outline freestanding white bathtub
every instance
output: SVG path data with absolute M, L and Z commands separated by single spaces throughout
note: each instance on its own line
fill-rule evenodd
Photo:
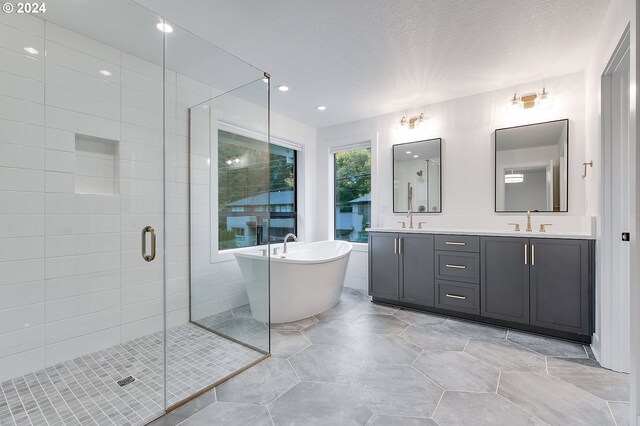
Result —
M 343 287 L 346 270 L 352 246 L 348 241 L 322 241 L 308 244 L 288 244 L 288 254 L 263 256 L 260 247 L 250 251 L 234 253 L 246 283 L 252 315 L 255 319 L 264 322 L 269 322 L 268 278 L 268 260 L 271 259 L 270 282 L 270 323 L 281 323 L 299 320 L 325 311 L 338 303 Z

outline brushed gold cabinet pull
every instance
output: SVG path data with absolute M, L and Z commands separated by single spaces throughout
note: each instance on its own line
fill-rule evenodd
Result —
M 146 262 L 150 262 L 154 260 L 156 256 L 156 236 L 155 229 L 150 226 L 146 226 L 142 231 L 141 237 L 142 239 L 142 250 L 141 248 L 143 258 Z M 151 253 L 149 256 L 147 253 L 146 240 L 146 236 L 147 232 L 151 234 Z
M 524 244 L 524 264 L 527 265 L 528 263 L 528 244 Z
M 532 244 L 531 247 L 531 266 L 535 266 L 535 245 Z
M 445 244 L 447 245 L 451 245 L 466 246 L 466 243 L 464 242 L 452 242 L 446 241 Z
M 399 254 L 397 252 L 397 238 L 394 238 L 394 255 L 395 255 Z
M 403 239 L 404 238 L 400 237 L 398 243 L 398 254 L 401 255 L 402 255 L 402 243 Z
M 462 296 L 453 294 L 446 294 L 446 297 L 455 299 L 466 300 L 466 296 Z
M 447 264 L 445 265 L 447 268 L 462 269 L 466 269 L 466 266 L 464 265 Z

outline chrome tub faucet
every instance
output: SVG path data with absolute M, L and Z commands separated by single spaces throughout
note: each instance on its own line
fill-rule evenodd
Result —
M 295 242 L 298 242 L 298 239 L 296 235 L 292 233 L 288 233 L 284 238 L 283 252 L 281 253 L 286 254 L 287 252 L 287 241 L 289 237 L 292 237 Z

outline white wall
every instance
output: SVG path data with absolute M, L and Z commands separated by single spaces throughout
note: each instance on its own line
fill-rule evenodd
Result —
M 0 222 L 0 324 L 0 381 L 101 348 L 111 346 L 157 328 L 158 318 L 162 316 L 163 255 L 154 264 L 146 264 L 140 257 L 140 230 L 148 223 L 162 230 L 162 72 L 129 55 L 35 18 L 13 19 L 4 15 L 0 23 L 0 70 L 2 74 L 0 89 L 0 204 L 3 216 Z M 78 194 L 74 185 L 74 175 L 81 173 L 75 161 L 75 133 L 118 141 L 119 195 Z M 25 45 L 34 46 L 40 54 L 30 56 L 22 50 Z M 102 68 L 113 72 L 108 78 L 97 73 Z M 93 172 L 99 172 L 99 163 L 94 163 Z
M 217 169 L 217 120 L 239 127 L 239 131 L 255 131 L 258 138 L 267 133 L 267 111 L 261 106 L 249 103 L 232 92 L 218 98 L 210 104 L 208 109 L 195 109 L 191 116 L 199 123 L 192 127 L 191 139 L 192 143 L 191 165 L 193 169 L 191 174 L 192 202 L 191 206 L 192 244 L 191 256 L 192 266 L 191 280 L 192 284 L 192 319 L 197 320 L 248 303 L 244 279 L 237 262 L 231 252 L 218 252 L 216 239 L 217 233 Z M 301 241 L 314 241 L 314 218 L 316 199 L 314 190 L 316 173 L 316 129 L 272 112 L 271 117 L 271 136 L 300 145 L 303 149 L 298 152 L 298 235 Z M 208 98 L 208 86 L 201 89 L 202 102 Z M 261 81 L 253 84 L 262 85 Z M 248 85 L 244 90 L 251 89 Z
M 27 16 L 18 17 L 1 14 L 0 23 L 0 233 L 0 381 L 163 329 L 163 281 L 167 282 L 166 309 L 169 328 L 189 320 L 189 136 L 188 107 L 202 100 L 199 93 L 204 85 L 185 76 L 166 70 L 166 146 L 163 151 L 163 68 L 41 20 Z M 106 174 L 95 161 L 90 171 L 79 170 L 88 164 L 76 163 L 75 133 L 117 141 L 117 150 L 116 195 L 80 194 L 74 186 L 74 178 L 82 174 Z M 158 230 L 158 254 L 154 262 L 147 263 L 140 256 L 140 230 L 150 224 Z M 39 55 L 28 55 L 23 49 L 26 45 L 37 48 Z M 111 77 L 98 74 L 101 69 L 110 70 Z M 160 36 L 154 49 L 162 50 Z M 163 250 L 166 235 L 166 269 Z M 163 181 L 163 154 L 166 159 Z
M 524 217 L 494 213 L 494 129 L 565 118 L 569 118 L 569 212 L 565 214 L 535 215 L 534 222 L 553 223 L 559 231 L 581 231 L 590 226 L 591 220 L 585 219 L 584 184 L 580 176 L 584 153 L 584 81 L 582 72 L 519 85 L 515 88 L 522 93 L 541 91 L 543 84 L 553 95 L 553 105 L 548 109 L 513 110 L 508 102 L 514 91 L 514 87 L 425 106 L 419 109 L 399 112 L 318 130 L 318 198 L 329 200 L 330 179 L 328 161 L 330 147 L 372 139 L 375 149 L 372 161 L 376 170 L 373 175 L 373 226 L 397 226 L 397 220 L 406 220 L 405 215 L 393 213 L 392 145 L 400 143 L 442 137 L 442 214 L 415 215 L 414 221 L 426 220 L 429 227 L 467 229 L 486 227 L 493 229 L 507 229 L 507 222 L 519 221 L 524 224 Z M 346 285 L 367 289 L 366 252 L 352 254 Z M 318 206 L 319 239 L 331 238 L 332 234 L 330 223 L 331 203 L 323 203 Z M 399 126 L 400 117 L 416 115 L 423 111 L 427 119 L 423 126 L 412 130 Z
M 594 46 L 585 70 L 586 126 L 586 160 L 594 162 L 593 169 L 589 171 L 586 181 L 586 208 L 587 214 L 600 216 L 602 163 L 601 102 L 601 77 L 627 26 L 630 25 L 631 37 L 630 56 L 631 70 L 630 74 L 631 100 L 630 139 L 636 142 L 630 147 L 629 182 L 633 197 L 637 191 L 638 171 L 636 166 L 640 152 L 637 148 L 636 118 L 637 104 L 637 27 L 637 3 L 631 0 L 612 0 Z M 640 338 L 640 320 L 638 309 L 634 308 L 640 301 L 639 281 L 640 271 L 638 266 L 639 254 L 637 238 L 631 238 L 631 293 L 629 297 L 624 290 L 626 283 L 608 282 L 603 281 L 601 263 L 597 263 L 596 302 L 596 332 L 592 346 L 602 365 L 619 371 L 628 371 L 631 358 L 632 386 L 632 419 L 631 424 L 635 424 L 640 402 L 637 390 L 639 384 L 637 371 L 640 367 L 640 359 L 638 350 Z M 597 256 L 601 260 L 602 234 L 601 217 L 598 217 Z M 636 235 L 640 226 L 637 213 L 635 217 L 636 222 L 631 223 L 631 235 Z M 630 205 L 639 202 L 640 196 L 630 200 Z

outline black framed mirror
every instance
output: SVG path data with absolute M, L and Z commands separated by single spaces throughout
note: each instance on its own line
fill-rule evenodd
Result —
M 495 130 L 495 212 L 523 212 L 527 211 L 548 212 L 568 212 L 568 185 L 569 119 L 557 120 Z
M 442 196 L 441 171 L 441 138 L 432 139 L 393 145 L 393 177 L 394 181 L 393 190 L 393 213 L 406 213 L 410 211 L 414 213 L 441 213 L 442 209 L 441 200 Z

